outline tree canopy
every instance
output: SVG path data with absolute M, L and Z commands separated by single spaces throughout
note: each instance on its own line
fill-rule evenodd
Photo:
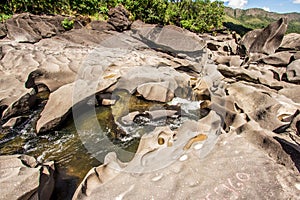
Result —
M 8 16 L 16 13 L 27 12 L 35 14 L 55 14 L 74 15 L 72 16 L 81 15 L 100 16 L 104 19 L 107 19 L 107 14 L 109 9 L 120 4 L 124 5 L 131 13 L 133 19 L 139 19 L 147 23 L 153 23 L 165 25 L 168 24 L 173 24 L 190 30 L 196 32 L 201 32 L 212 31 L 221 27 L 224 15 L 224 8 L 223 3 L 219 1 L 201 0 L 124 0 L 5 0 L 0 3 L 0 7 L 1 19 L 4 19 Z

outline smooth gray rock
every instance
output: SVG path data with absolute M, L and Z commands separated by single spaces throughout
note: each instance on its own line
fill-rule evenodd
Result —
M 289 52 L 284 51 L 282 52 L 278 52 L 262 58 L 262 59 L 258 60 L 264 62 L 266 64 L 272 65 L 275 66 L 287 66 L 291 61 L 291 57 L 292 59 L 293 54 Z
M 299 108 L 295 103 L 294 105 L 290 102 L 286 102 L 281 98 L 276 96 L 276 93 L 269 92 L 255 88 L 255 87 L 240 83 L 235 83 L 230 85 L 227 89 L 230 96 L 232 96 L 237 106 L 253 120 L 260 124 L 262 128 L 272 131 L 281 126 L 285 124 L 284 122 L 280 121 L 280 116 L 284 114 L 291 116 Z M 291 104 L 291 107 L 287 107 L 286 104 Z M 275 100 L 279 98 L 281 100 Z
M 298 186 L 300 178 L 297 172 L 293 171 L 294 167 L 290 157 L 283 150 L 278 142 L 271 137 L 275 134 L 264 130 L 256 124 L 250 124 L 243 127 L 244 132 L 238 134 L 235 132 L 221 135 L 211 151 L 207 154 L 205 153 L 209 138 L 212 137 L 214 130 L 209 131 L 203 127 L 199 129 L 194 127 L 199 123 L 192 123 L 190 122 L 177 132 L 177 140 L 172 141 L 172 132 L 162 127 L 152 132 L 148 138 L 144 137 L 139 147 L 138 153 L 132 161 L 128 163 L 122 163 L 116 158 L 116 154 L 108 154 L 105 160 L 105 164 L 91 170 L 79 186 L 73 197 L 74 200 L 81 199 L 105 199 L 115 197 L 126 199 L 141 199 L 145 198 L 164 199 L 168 198 L 177 199 L 186 199 L 196 197 L 202 199 L 218 199 L 222 198 L 235 199 L 243 198 L 262 199 L 281 198 L 279 199 L 297 198 L 300 193 Z M 184 140 L 185 133 L 190 132 L 201 130 L 202 134 L 207 134 L 208 138 L 196 140 Z M 157 163 L 164 163 L 166 159 L 162 153 L 173 156 L 169 156 L 175 160 L 164 167 L 157 169 L 155 168 Z M 150 158 L 153 153 L 157 162 L 144 162 L 148 157 Z M 144 172 L 137 169 L 151 167 L 156 170 Z M 158 141 L 168 141 L 161 145 L 157 144 L 159 136 L 165 138 Z M 200 124 L 211 123 L 214 123 L 212 119 L 206 120 Z M 134 168 L 136 166 L 136 171 L 127 171 Z M 178 145 L 179 138 L 182 144 Z M 280 164 L 285 162 L 285 166 Z
M 25 155 L 11 155 L 9 156 L 0 156 L 0 179 L 1 195 L 0 199 L 22 199 L 26 200 L 33 199 L 50 199 L 52 192 L 54 188 L 54 176 L 53 178 L 55 168 L 53 162 L 44 163 L 43 165 L 38 165 L 37 161 L 32 157 Z
M 222 64 L 226 65 L 230 67 L 234 66 L 237 67 L 241 65 L 243 61 L 243 60 L 240 59 L 240 56 L 215 56 L 215 57 L 214 61 L 218 64 Z
M 53 17 L 48 16 L 44 16 L 40 17 L 35 15 L 24 13 L 22 14 L 14 15 L 14 16 L 6 21 L 7 32 L 8 38 L 20 42 L 26 42 L 33 43 L 37 42 L 43 38 L 46 38 L 51 37 L 63 31 L 64 30 L 61 24 L 61 21 L 63 21 L 64 17 L 58 15 Z
M 286 18 L 281 18 L 281 19 L 268 25 L 267 27 L 263 29 L 259 29 L 252 31 L 251 31 L 244 35 L 240 42 L 240 49 L 244 49 L 246 54 L 251 53 L 260 53 L 267 54 L 267 55 L 275 53 L 275 52 L 279 47 L 281 43 L 285 33 L 286 32 L 288 23 Z
M 284 88 L 278 91 L 278 93 L 284 95 L 292 100 L 296 103 L 300 103 L 300 96 L 298 92 L 300 91 L 300 86 L 296 85 L 286 88 Z
M 300 59 L 293 61 L 292 63 L 287 66 L 286 72 L 288 81 L 293 83 L 300 84 Z
M 299 52 L 300 48 L 300 34 L 298 33 L 292 33 L 285 35 L 280 46 L 280 47 L 285 49 L 298 50 Z
M 142 26 L 137 26 L 137 28 L 132 28 L 133 32 L 138 34 L 132 36 L 142 39 L 141 40 L 152 48 L 158 50 L 177 56 L 193 60 L 194 61 L 199 62 L 200 66 L 204 66 L 207 60 L 206 51 L 206 45 L 205 41 L 195 34 L 188 31 L 172 25 L 161 27 L 157 25 L 146 25 Z
M 102 31 L 106 30 L 109 31 L 113 30 L 111 31 L 115 30 L 114 26 L 113 26 L 110 24 L 104 21 L 93 21 L 88 25 L 91 26 L 92 31 L 93 30 Z

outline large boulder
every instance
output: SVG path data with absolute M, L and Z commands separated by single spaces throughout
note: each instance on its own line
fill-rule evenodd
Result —
M 286 18 L 281 18 L 281 19 L 268 25 L 267 27 L 263 29 L 259 29 L 252 31 L 251 31 L 244 35 L 239 44 L 240 46 L 240 50 L 245 50 L 247 54 L 250 53 L 260 53 L 267 54 L 267 55 L 275 53 L 275 52 L 279 47 L 281 43 L 285 33 L 286 32 L 288 23 Z
M 115 30 L 115 27 L 112 25 L 104 21 L 93 21 L 88 25 L 90 26 L 92 30 L 103 31 L 105 30 L 109 31 L 113 30 L 111 31 Z
M 136 91 L 140 94 L 146 99 L 151 100 L 163 102 L 167 102 L 173 99 L 174 96 L 181 97 L 185 97 L 189 92 L 189 87 L 188 83 L 189 79 L 189 76 L 185 74 L 177 72 L 176 70 L 169 67 L 162 67 L 158 68 L 152 67 L 145 66 L 137 68 L 131 70 L 123 76 L 122 76 L 120 80 L 117 84 L 117 89 L 125 89 L 131 93 L 133 93 Z
M 121 32 L 129 29 L 132 22 L 129 19 L 129 15 L 130 15 L 129 11 L 128 11 L 121 5 L 118 6 L 109 10 L 108 14 L 109 18 L 107 22 L 115 27 L 116 30 Z
M 54 17 L 46 16 L 38 16 L 26 13 L 15 15 L 14 16 L 6 21 L 7 32 L 8 38 L 19 42 L 26 42 L 33 43 L 37 42 L 43 38 L 46 38 L 51 37 L 63 31 L 64 31 L 64 29 L 61 24 L 61 21 L 65 20 L 64 19 L 64 17 L 58 15 Z
M 136 33 L 134 36 L 141 40 L 152 48 L 158 50 L 168 53 L 172 55 L 185 58 L 194 61 L 199 62 L 199 66 L 200 65 L 204 66 L 207 61 L 206 48 L 206 42 L 195 34 L 188 31 L 172 25 L 161 27 L 157 25 L 146 25 L 142 26 L 136 26 L 136 28 L 133 28 L 133 32 Z
M 292 53 L 285 51 L 281 52 L 279 52 L 263 57 L 263 58 L 259 60 L 267 64 L 275 66 L 287 66 L 291 61 L 291 59 L 293 55 Z
M 299 109 L 298 105 L 294 103 L 294 104 L 288 99 L 277 96 L 277 94 L 270 91 L 268 92 L 264 90 L 260 90 L 257 88 L 240 83 L 235 83 L 230 85 L 227 89 L 228 90 L 228 94 L 234 98 L 236 104 L 243 112 L 247 114 L 249 118 L 259 123 L 262 128 L 272 131 L 283 125 L 287 124 L 280 120 L 281 116 L 292 116 L 297 109 Z
M 286 72 L 288 81 L 293 83 L 300 84 L 300 59 L 293 61 L 292 63 L 287 66 Z
M 26 200 L 33 199 L 50 199 L 54 188 L 54 163 L 52 162 L 45 163 L 42 165 L 38 164 L 36 160 L 32 157 L 25 155 L 13 155 L 9 156 L 0 156 L 0 179 L 1 195 L 1 199 L 22 199 Z
M 286 35 L 285 35 L 280 46 L 280 47 L 285 49 L 296 50 L 300 51 L 300 34 L 298 33 L 291 33 Z

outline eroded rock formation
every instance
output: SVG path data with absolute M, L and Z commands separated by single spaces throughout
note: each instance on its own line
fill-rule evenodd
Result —
M 284 36 L 287 24 L 286 19 L 282 19 L 269 25 L 266 29 L 252 31 L 239 40 L 236 34 L 211 36 L 207 34 L 198 35 L 174 26 L 161 27 L 147 24 L 137 21 L 131 24 L 127 12 L 122 6 L 110 11 L 108 22 L 93 22 L 85 27 L 64 32 L 59 23 L 60 17 L 39 17 L 27 14 L 17 15 L 5 23 L 5 28 L 0 28 L 1 59 L 0 64 L 1 78 L 0 108 L 2 124 L 14 126 L 18 117 L 23 117 L 34 110 L 36 105 L 42 102 L 46 105 L 39 114 L 36 124 L 37 133 L 47 132 L 56 129 L 63 124 L 70 114 L 83 105 L 121 105 L 119 98 L 112 98 L 116 92 L 121 90 L 150 102 L 171 103 L 178 98 L 186 100 L 188 104 L 195 104 L 200 119 L 188 119 L 177 127 L 161 126 L 145 134 L 141 139 L 138 150 L 131 162 L 124 163 L 117 159 L 115 152 L 108 154 L 103 165 L 93 168 L 86 176 L 74 195 L 73 199 L 106 199 L 110 198 L 129 199 L 153 198 L 158 199 L 186 199 L 195 197 L 219 199 L 223 198 L 234 199 L 245 198 L 258 199 L 265 198 L 296 199 L 300 194 L 299 159 L 299 103 L 299 48 L 292 41 L 291 35 Z M 156 109 L 143 112 L 130 112 L 112 106 L 112 111 L 116 122 L 129 127 L 139 115 L 145 115 L 153 120 L 170 117 L 177 118 L 189 112 L 184 103 L 172 105 L 174 109 Z M 40 31 L 36 32 L 38 23 Z

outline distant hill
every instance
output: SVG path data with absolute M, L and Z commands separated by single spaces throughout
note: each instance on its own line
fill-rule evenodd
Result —
M 268 12 L 262 9 L 256 8 L 249 9 L 245 10 L 239 9 L 234 9 L 227 7 L 225 9 L 226 17 L 225 15 L 224 26 L 225 26 L 230 29 L 233 30 L 242 35 L 246 33 L 248 31 L 254 29 L 262 28 L 266 26 L 270 23 L 275 21 L 281 18 L 282 17 L 287 17 L 289 22 L 287 33 L 300 33 L 300 13 L 291 13 L 281 14 L 273 12 Z

